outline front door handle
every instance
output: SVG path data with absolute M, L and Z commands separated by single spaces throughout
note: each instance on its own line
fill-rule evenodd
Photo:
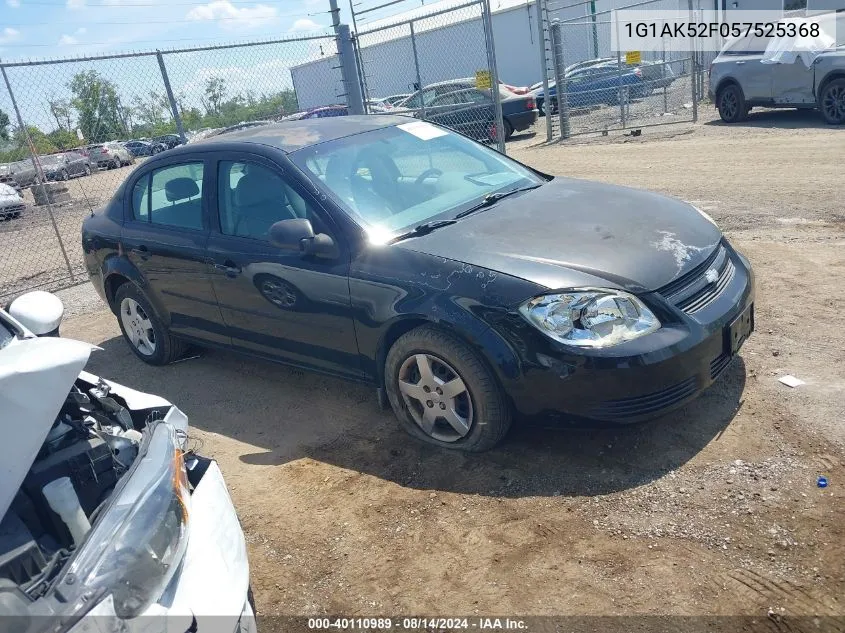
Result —
M 237 266 L 231 260 L 227 260 L 222 264 L 216 263 L 213 265 L 214 269 L 225 273 L 227 277 L 233 278 L 241 273 L 241 268 Z
M 138 247 L 131 249 L 131 252 L 139 256 L 142 260 L 146 260 L 150 258 L 151 254 L 148 249 L 145 245 L 139 245 Z
M 736 65 L 743 65 L 747 62 L 743 61 L 738 61 L 737 60 Z

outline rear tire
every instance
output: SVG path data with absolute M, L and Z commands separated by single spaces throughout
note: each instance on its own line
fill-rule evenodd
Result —
M 476 452 L 489 450 L 502 440 L 511 425 L 511 410 L 507 399 L 491 371 L 474 351 L 456 336 L 433 326 L 421 326 L 401 336 L 389 350 L 384 367 L 385 385 L 390 404 L 402 427 L 411 435 L 430 444 L 449 449 Z M 423 372 L 420 357 L 431 372 Z M 453 385 L 451 398 L 447 385 Z M 426 400 L 417 399 L 413 393 Z
M 156 313 L 144 292 L 130 281 L 120 286 L 115 294 L 113 307 L 123 336 L 131 350 L 138 358 L 151 365 L 166 365 L 181 357 L 185 351 L 187 344 L 171 335 L 161 319 Z M 139 344 L 139 338 L 137 334 L 139 330 L 143 330 L 142 340 L 147 342 Z
M 727 123 L 736 123 L 745 119 L 748 113 L 743 93 L 738 84 L 729 84 L 721 89 L 717 96 L 717 106 L 721 119 Z
M 506 119 L 504 119 L 503 124 L 505 140 L 510 140 L 514 133 L 514 129 L 512 124 Z
M 845 121 L 845 79 L 839 78 L 828 82 L 823 88 L 819 97 L 819 108 L 826 122 L 831 125 L 842 125 Z

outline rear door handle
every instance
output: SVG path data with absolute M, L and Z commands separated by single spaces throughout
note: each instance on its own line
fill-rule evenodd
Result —
M 738 61 L 737 60 L 736 65 L 742 65 L 746 63 L 745 61 Z
M 241 273 L 241 268 L 237 266 L 230 260 L 226 260 L 222 265 L 217 263 L 213 264 L 214 269 L 225 273 L 228 277 L 232 278 L 235 277 Z
M 148 249 L 145 245 L 139 245 L 138 247 L 131 249 L 131 252 L 139 256 L 141 259 L 146 260 L 150 258 L 151 254 Z

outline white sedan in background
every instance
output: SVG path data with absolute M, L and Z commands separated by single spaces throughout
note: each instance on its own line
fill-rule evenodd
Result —
M 25 207 L 25 202 L 20 193 L 10 186 L 6 184 L 0 183 L 0 220 L 19 218 Z
M 255 630 L 245 539 L 217 463 L 189 450 L 187 416 L 166 400 L 113 383 L 83 371 L 94 345 L 57 337 L 63 309 L 60 299 L 43 291 L 24 295 L 0 312 L 0 470 L 0 614 L 16 617 L 12 629 L 24 633 L 140 631 L 250 632 Z

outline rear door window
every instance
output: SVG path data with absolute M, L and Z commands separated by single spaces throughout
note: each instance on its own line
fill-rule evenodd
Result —
M 133 187 L 132 196 L 133 217 L 139 221 L 185 229 L 203 230 L 203 207 L 202 200 L 204 167 L 203 162 L 198 161 L 161 168 L 138 179 Z

